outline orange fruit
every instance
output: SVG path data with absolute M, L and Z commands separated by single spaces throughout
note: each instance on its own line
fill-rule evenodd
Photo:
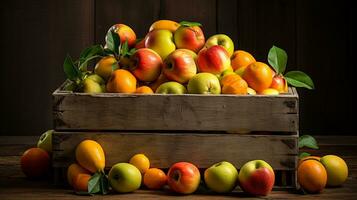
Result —
M 101 146 L 96 141 L 90 140 L 85 140 L 78 144 L 75 151 L 75 156 L 78 163 L 84 168 L 93 173 L 98 172 L 102 172 L 104 171 L 105 163 L 105 157 L 104 152 Z
M 271 88 L 266 88 L 268 89 L 265 89 L 258 94 L 267 95 L 279 95 L 279 91 L 275 89 Z
M 20 161 L 22 170 L 25 175 L 30 178 L 38 178 L 45 175 L 48 171 L 50 167 L 50 157 L 48 153 L 44 150 L 40 148 L 31 148 L 27 150 L 26 150 L 22 156 Z
M 231 64 L 234 70 L 236 70 L 249 65 L 252 63 L 256 62 L 255 58 L 249 53 L 245 51 L 241 50 L 238 50 L 234 52 L 231 58 Z
M 146 86 L 140 86 L 142 87 L 138 87 L 135 92 L 135 93 L 144 94 L 153 94 L 154 93 L 152 89 L 150 87 Z
M 150 27 L 149 32 L 153 30 L 168 30 L 172 32 L 173 33 L 175 32 L 180 25 L 180 24 L 174 21 L 170 20 L 157 20 L 159 21 L 155 21 Z
M 315 160 L 320 161 L 320 157 L 316 156 L 307 156 L 305 157 L 304 157 L 300 159 L 299 158 L 298 167 L 303 161 L 310 160 Z
M 74 178 L 76 175 L 81 174 L 89 174 L 90 172 L 84 168 L 79 165 L 75 163 L 74 163 L 70 165 L 67 170 L 67 180 L 69 184 L 69 185 L 73 186 Z
M 78 174 L 74 177 L 73 182 L 73 186 L 76 191 L 88 191 L 88 183 L 91 177 L 91 175 L 89 174 L 79 173 L 81 174 Z
M 142 175 L 143 174 L 150 168 L 150 162 L 148 158 L 143 154 L 137 154 L 135 155 L 130 159 L 129 163 L 133 165 L 137 168 L 138 168 Z
M 222 90 L 222 94 L 247 94 L 248 85 L 245 80 L 244 81 L 241 77 L 240 79 L 230 84 L 224 85 L 223 84 Z
M 165 173 L 160 169 L 156 168 L 149 168 L 144 175 L 143 182 L 146 187 L 150 189 L 161 189 L 167 182 L 167 177 Z
M 220 81 L 220 83 L 223 87 L 223 85 L 227 85 L 231 84 L 236 81 L 242 79 L 239 75 L 232 73 L 234 74 L 228 74 L 224 76 L 223 77 Z
M 317 160 L 313 159 L 308 159 L 301 162 L 298 167 L 297 174 L 298 181 L 302 188 L 308 192 L 311 193 L 318 193 L 322 191 L 325 187 L 327 182 L 327 173 L 324 166 Z
M 119 70 L 115 70 L 110 77 L 107 83 L 106 88 L 108 92 L 121 93 L 134 93 L 136 90 L 136 85 L 137 81 L 135 77 L 129 71 L 122 69 L 117 69 Z
M 115 67 L 119 68 L 119 66 L 116 59 L 112 56 L 108 56 L 104 57 L 100 60 L 99 61 L 96 65 L 94 70 L 95 74 L 99 75 L 101 77 L 106 80 L 111 76 L 114 67 L 115 69 Z
M 248 85 L 253 89 L 258 92 L 262 92 L 265 89 L 269 88 L 272 82 L 274 73 L 272 69 L 266 64 L 261 62 L 255 62 L 249 65 L 248 65 L 244 72 L 243 77 L 244 80 L 247 81 Z

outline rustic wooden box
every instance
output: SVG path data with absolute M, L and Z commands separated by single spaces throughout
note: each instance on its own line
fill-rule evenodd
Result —
M 296 187 L 296 171 L 298 148 L 298 95 L 295 88 L 289 88 L 289 93 L 277 96 L 255 95 L 160 95 L 114 94 L 110 93 L 96 94 L 75 93 L 63 91 L 61 87 L 53 93 L 53 112 L 55 133 L 53 139 L 53 166 L 57 169 L 64 169 L 74 161 L 74 152 L 76 145 L 85 139 L 93 139 L 99 142 L 105 150 L 107 168 L 118 162 L 127 162 L 131 156 L 137 153 L 144 153 L 149 157 L 153 167 L 167 168 L 172 164 L 179 161 L 186 161 L 191 162 L 203 169 L 217 162 L 224 160 L 231 161 L 238 169 L 247 161 L 255 159 L 263 159 L 270 163 L 276 172 L 276 185 L 286 188 Z

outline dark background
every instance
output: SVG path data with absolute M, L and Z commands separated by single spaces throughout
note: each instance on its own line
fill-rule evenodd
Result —
M 0 86 L 1 90 L 0 135 L 37 135 L 52 127 L 52 101 L 51 94 L 65 79 L 62 67 L 64 56 L 68 53 L 76 58 L 84 48 L 96 43 L 103 43 L 105 34 L 110 26 L 117 23 L 123 23 L 132 27 L 139 37 L 144 37 L 149 27 L 155 20 L 162 19 L 197 21 L 202 23 L 206 38 L 216 33 L 225 33 L 233 39 L 237 48 L 249 51 L 259 60 L 266 62 L 267 53 L 273 44 L 285 49 L 289 55 L 288 70 L 297 69 L 306 72 L 313 78 L 316 88 L 313 92 L 299 88 L 300 102 L 300 125 L 302 134 L 344 134 L 355 135 L 352 117 L 356 110 L 353 94 L 356 90 L 356 83 L 354 78 L 356 74 L 355 53 L 356 37 L 353 28 L 356 8 L 350 1 L 340 0 L 197 0 L 39 0 L 35 1 L 21 0 L 1 1 L 0 16 L 1 71 Z

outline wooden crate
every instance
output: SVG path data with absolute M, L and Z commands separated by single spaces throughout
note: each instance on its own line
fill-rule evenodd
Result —
M 150 159 L 153 167 L 167 168 L 172 164 L 179 161 L 186 161 L 194 163 L 200 168 L 204 169 L 217 162 L 224 160 L 231 162 L 239 169 L 246 161 L 257 159 L 263 159 L 270 163 L 276 172 L 276 185 L 286 188 L 296 187 L 296 171 L 298 148 L 298 95 L 295 88 L 290 88 L 289 93 L 277 96 L 256 95 L 252 96 L 234 95 L 162 95 L 112 94 L 108 93 L 96 94 L 75 93 L 64 91 L 59 88 L 53 94 L 54 101 L 53 108 L 54 126 L 55 132 L 53 138 L 53 166 L 59 171 L 58 176 L 62 178 L 61 171 L 74 161 L 74 150 L 77 144 L 85 139 L 93 139 L 99 142 L 105 150 L 106 156 L 106 165 L 109 169 L 113 164 L 120 162 L 127 162 L 131 156 L 137 153 L 145 153 Z

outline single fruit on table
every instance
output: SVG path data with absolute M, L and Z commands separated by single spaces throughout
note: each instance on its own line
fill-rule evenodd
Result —
M 348 167 L 345 161 L 341 158 L 337 156 L 333 155 L 327 155 L 322 157 L 320 161 L 324 166 L 326 170 L 327 174 L 327 185 L 330 186 L 339 186 L 343 184 L 346 180 L 348 176 Z
M 204 45 L 205 43 L 205 38 L 203 33 L 200 27 L 198 26 L 194 26 L 190 27 L 186 26 L 181 26 L 175 31 L 174 36 L 174 41 L 178 49 L 179 48 L 188 49 L 193 51 L 197 53 Z
M 155 21 L 150 27 L 149 32 L 153 31 L 154 30 L 168 30 L 172 32 L 173 34 L 178 28 L 179 26 L 180 28 L 180 24 L 174 21 L 170 20 L 157 20 L 159 21 Z
M 268 88 L 269 88 L 272 82 L 273 77 L 274 73 L 272 69 L 267 65 L 264 63 L 260 62 L 256 62 L 247 66 L 247 67 L 244 72 L 243 77 L 244 80 L 247 81 L 248 85 L 252 88 L 259 93 Z
M 280 93 L 287 93 L 288 91 L 288 87 L 286 79 L 282 76 L 284 75 L 278 74 L 280 75 L 275 75 L 272 80 L 272 82 L 270 86 L 270 88 L 275 89 Z
M 242 77 L 247 67 L 248 66 L 242 66 L 244 67 L 240 67 L 240 68 L 235 70 L 234 72 L 238 75 L 240 75 Z
M 101 146 L 96 141 L 90 140 L 84 140 L 76 147 L 75 154 L 77 162 L 83 167 L 89 171 L 93 173 L 98 172 L 104 172 L 105 162 L 105 157 L 104 152 Z
M 73 187 L 75 191 L 80 191 L 87 192 L 88 190 L 88 183 L 91 177 L 91 175 L 89 174 L 85 174 L 81 173 L 83 174 L 78 174 L 74 177 L 73 182 Z
M 157 80 L 149 84 L 149 87 L 154 91 L 156 91 L 158 87 L 162 84 L 166 82 L 170 82 L 169 81 L 167 78 L 163 73 L 162 71 L 161 73 Z
M 308 159 L 303 161 L 303 162 L 299 164 L 297 172 L 297 176 L 298 182 L 304 190 L 310 193 L 318 193 L 322 191 L 324 189 L 327 182 L 327 173 L 323 165 L 318 161 L 314 159 Z
M 80 174 L 90 174 L 90 172 L 84 168 L 79 165 L 75 163 L 74 163 L 70 165 L 67 170 L 67 180 L 69 184 L 69 185 L 73 186 L 73 183 L 76 176 Z
M 37 147 L 42 149 L 49 153 L 50 155 L 52 152 L 52 135 L 54 131 L 55 130 L 49 130 L 45 132 L 41 135 L 37 144 Z
M 91 74 L 84 79 L 83 84 L 83 92 L 88 93 L 101 93 L 105 92 L 105 82 L 99 75 L 95 74 Z
M 22 170 L 25 175 L 30 178 L 38 178 L 42 177 L 47 174 L 48 171 L 50 166 L 50 157 L 48 153 L 44 150 L 40 148 L 31 148 L 27 150 L 26 150 L 22 156 L 20 161 L 21 167 Z
M 168 30 L 153 30 L 147 34 L 144 40 L 145 46 L 147 48 L 149 48 L 153 50 L 159 54 L 163 61 L 171 52 L 173 52 L 176 48 L 176 47 L 173 41 L 173 33 Z
M 208 48 L 215 45 L 219 45 L 225 48 L 228 53 L 228 54 L 230 58 L 233 54 L 234 48 L 234 44 L 231 38 L 228 36 L 224 34 L 217 34 L 212 36 L 206 41 L 205 46 L 207 48 Z
M 206 72 L 219 75 L 226 70 L 230 68 L 231 68 L 231 64 L 230 59 L 228 53 L 222 46 L 216 45 L 208 48 L 204 48 L 198 53 L 198 57 L 197 61 L 198 65 L 198 71 L 201 72 Z
M 117 60 L 112 56 L 106 56 L 99 60 L 95 67 L 94 71 L 95 73 L 96 74 L 102 77 L 103 79 L 108 80 L 112 73 L 114 69 L 120 68 L 119 67 Z
M 219 193 L 226 193 L 231 191 L 236 187 L 238 179 L 238 171 L 231 163 L 224 161 L 217 163 L 205 170 L 204 175 L 204 179 L 207 186 L 212 190 Z
M 196 62 L 195 61 L 191 54 L 187 52 L 180 49 L 178 49 L 173 52 L 165 59 L 163 67 L 163 72 L 166 77 L 170 80 L 178 82 L 183 84 L 188 82 L 197 72 Z
M 279 91 L 275 89 L 271 88 L 266 88 L 268 89 L 265 89 L 258 94 L 267 95 L 279 95 Z
M 143 154 L 137 154 L 132 157 L 131 158 L 129 162 L 131 164 L 138 168 L 141 173 L 144 174 L 150 167 L 150 162 L 148 158 Z
M 144 175 L 143 180 L 144 185 L 148 188 L 151 189 L 156 189 L 154 190 L 161 189 L 167 182 L 167 177 L 165 173 L 160 169 L 156 168 L 149 168 Z
M 271 191 L 273 187 L 275 180 L 275 175 L 273 170 L 271 166 L 266 162 L 262 160 L 252 160 L 254 161 L 250 161 L 243 165 L 240 171 L 238 176 L 239 178 L 239 182 L 242 189 L 244 191 L 253 195 L 262 196 L 268 195 Z
M 135 93 L 140 94 L 152 94 L 154 93 L 152 89 L 150 87 L 146 86 L 140 86 L 142 87 L 138 87 L 135 92 Z
M 125 93 L 134 93 L 136 90 L 136 86 L 137 82 L 135 76 L 130 73 L 129 71 L 121 69 L 118 69 L 113 72 L 107 83 L 106 88 L 108 92 Z
M 122 44 L 126 41 L 128 42 L 128 46 L 131 47 L 133 47 L 135 44 L 136 39 L 136 35 L 134 31 L 128 26 L 124 24 L 116 24 L 112 26 L 108 31 L 113 31 L 117 33 L 119 35 L 120 39 L 120 43 Z M 107 42 L 107 37 L 106 40 Z
M 142 176 L 140 172 L 134 165 L 127 163 L 118 163 L 113 166 L 109 172 L 108 177 L 109 182 L 112 188 L 117 192 L 121 193 L 125 193 L 132 192 L 136 190 L 140 187 L 142 179 Z
M 256 91 L 253 89 L 249 87 L 247 89 L 247 94 L 252 95 L 256 95 Z
M 179 162 L 174 164 L 170 167 L 170 168 L 167 175 L 168 179 L 168 184 L 171 190 L 178 193 L 185 194 L 190 194 L 194 192 L 195 192 L 199 185 L 200 181 L 200 173 L 197 167 L 194 165 L 190 163 L 186 162 Z
M 187 87 L 188 89 L 188 93 L 193 94 L 220 94 L 221 92 L 221 88 L 219 80 L 216 76 L 210 73 L 199 73 L 197 74 L 189 80 Z
M 136 51 L 130 58 L 129 70 L 132 72 L 137 79 L 146 82 L 150 82 L 156 80 L 159 76 L 160 75 L 163 63 L 161 58 L 156 52 L 151 49 L 147 48 L 141 48 Z
M 248 85 L 245 80 L 240 77 L 238 79 L 229 84 L 226 84 L 222 85 L 222 94 L 231 94 L 244 95 L 248 93 Z M 240 76 L 235 74 L 234 74 L 234 76 Z
M 255 62 L 256 62 L 255 58 L 249 53 L 245 51 L 241 50 L 238 50 L 234 52 L 231 58 L 231 64 L 234 70 L 237 70 L 247 66 Z
M 170 82 L 166 82 L 160 85 L 157 89 L 155 93 L 164 94 L 183 94 L 187 93 L 187 89 L 181 84 L 177 82 L 171 81 Z

